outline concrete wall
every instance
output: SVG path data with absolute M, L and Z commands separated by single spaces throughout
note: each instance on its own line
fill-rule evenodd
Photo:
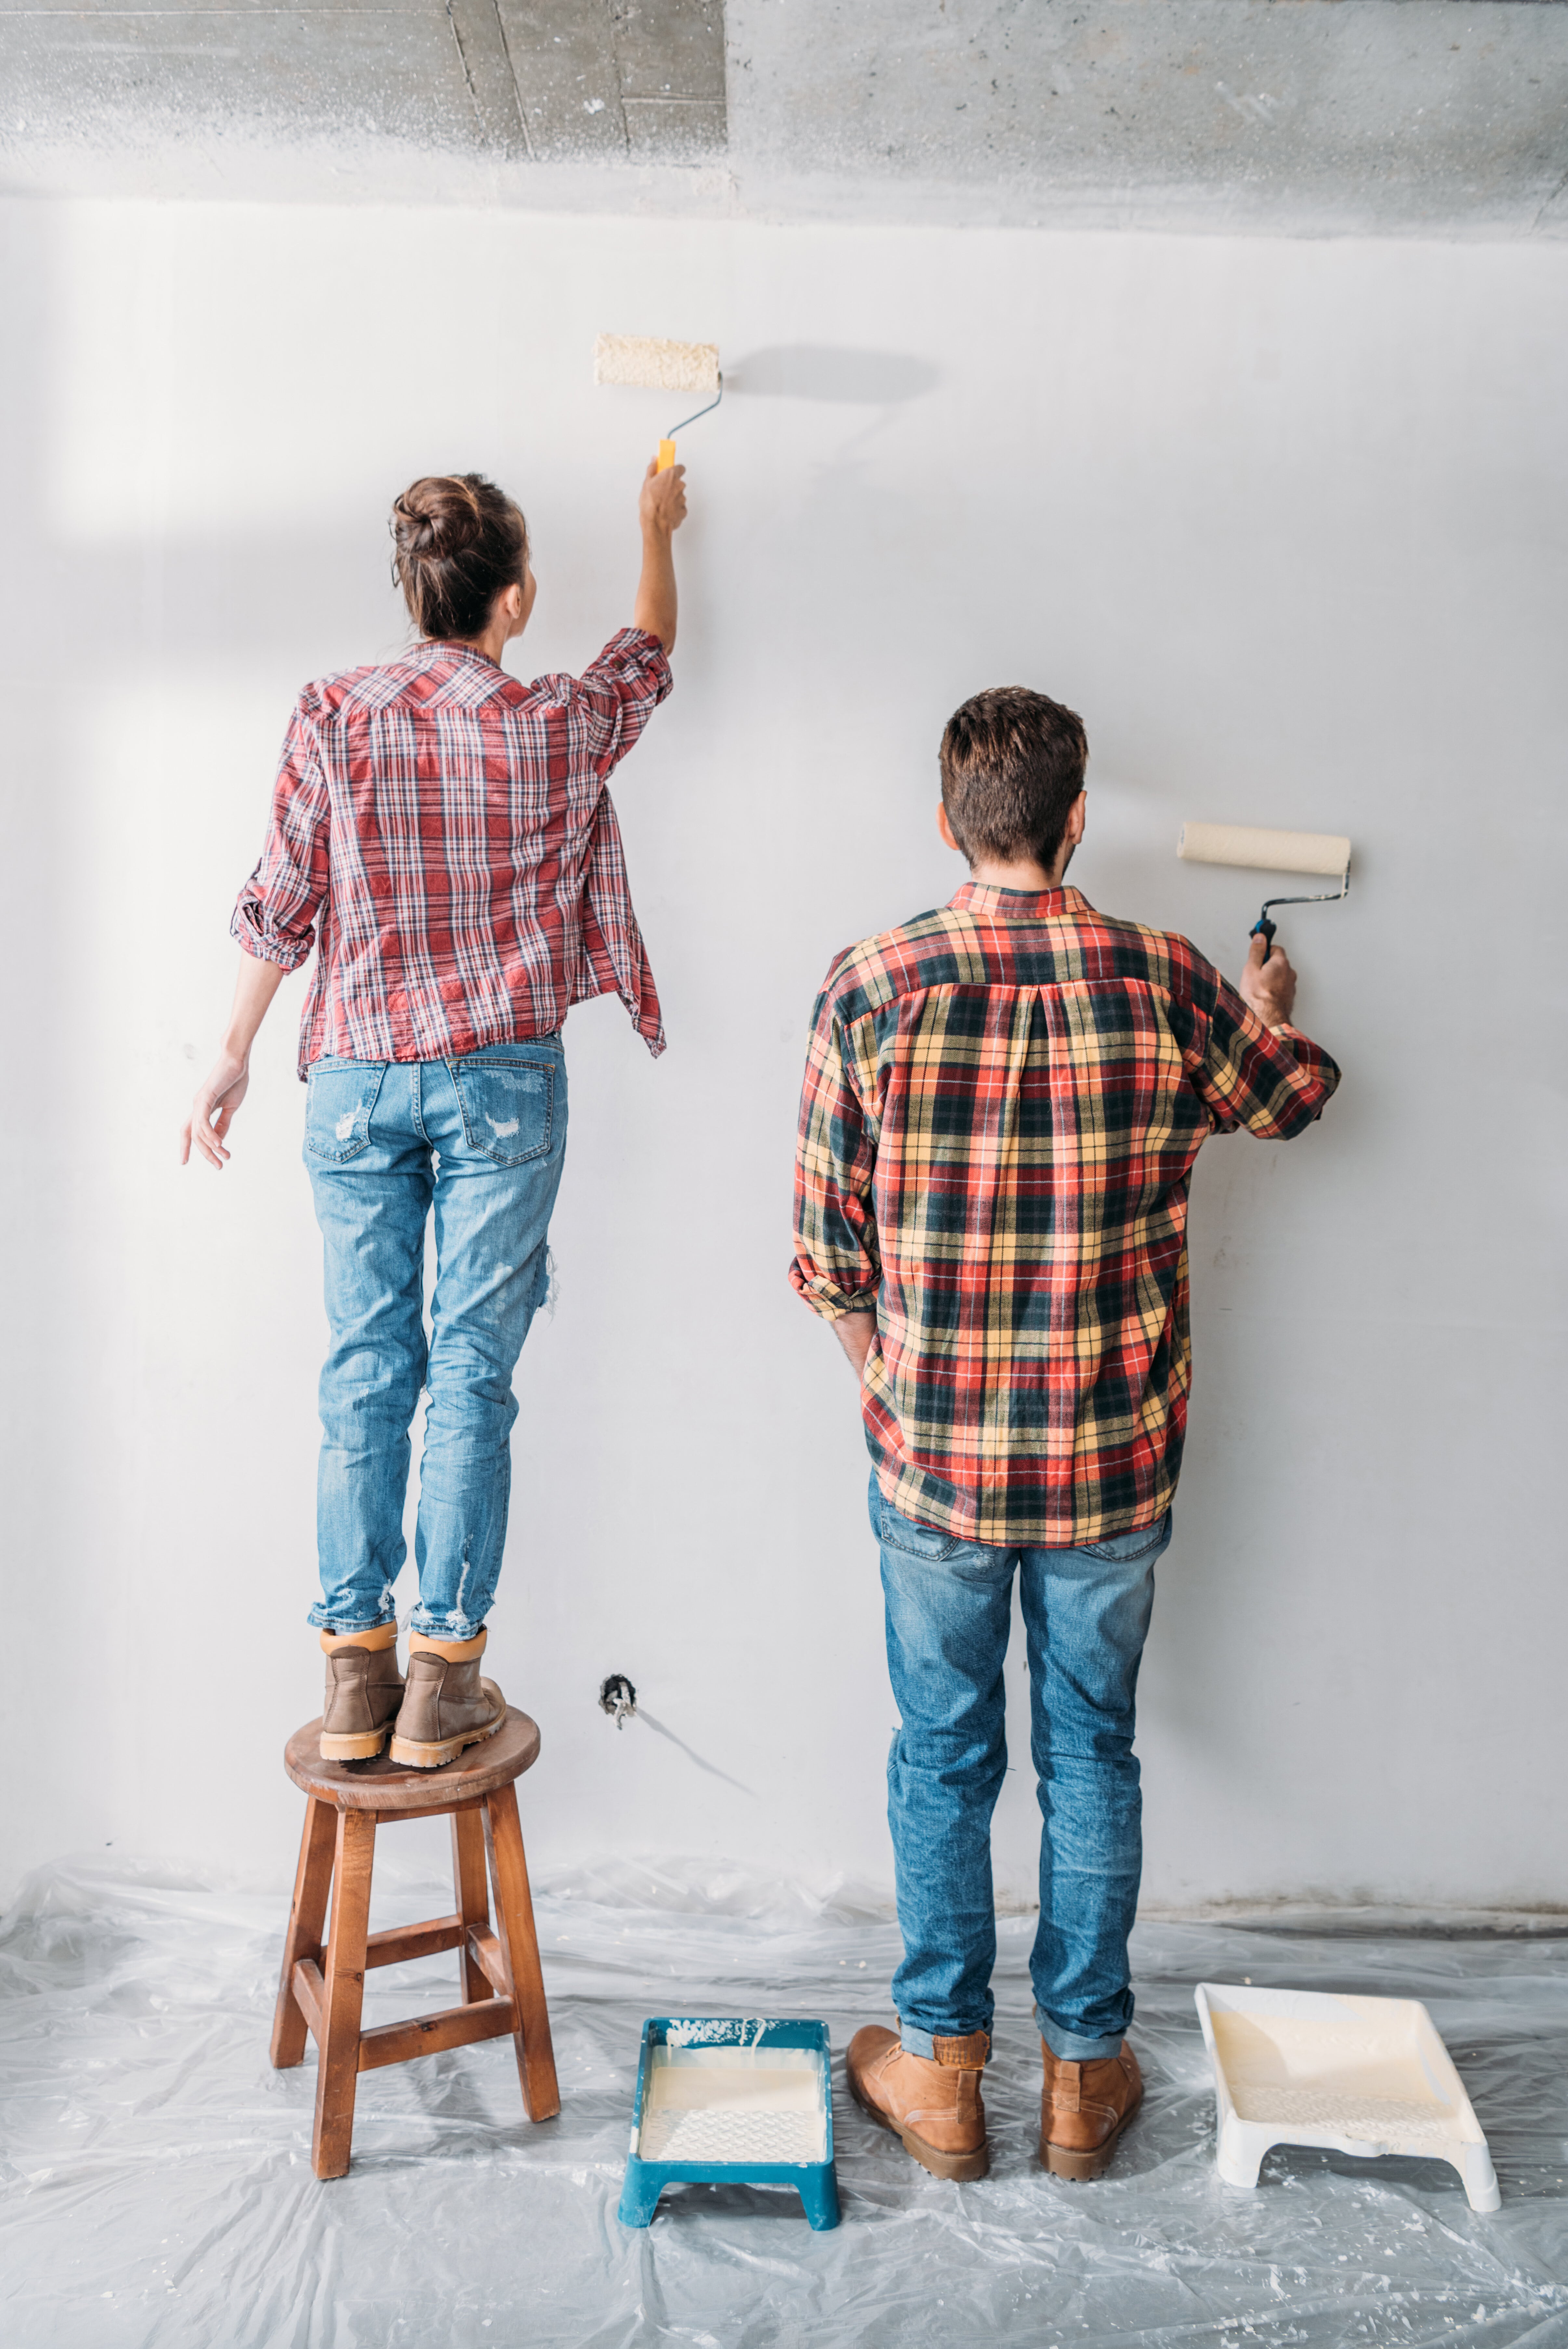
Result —
M 397 0 L 371 8 L 300 0 L 286 10 L 236 0 L 0 0 L 0 191 L 71 195 L 502 204 L 527 209 L 769 219 L 1269 233 L 1557 239 L 1568 233 L 1568 11 L 1532 0 Z
M 524 668 L 580 664 L 629 612 L 635 484 L 664 408 L 588 384 L 596 329 L 719 338 L 734 393 L 693 435 L 677 688 L 616 792 L 672 1044 L 653 1067 L 612 999 L 571 1018 L 572 1134 L 556 1237 L 561 1300 L 524 1356 L 512 1537 L 491 1650 L 499 1679 L 545 1730 L 525 1809 L 535 1859 L 681 1853 L 774 1874 L 889 1881 L 879 1773 L 891 1722 L 855 1393 L 834 1343 L 786 1288 L 792 1128 L 810 1000 L 834 951 L 958 885 L 931 822 L 940 725 L 980 685 L 1027 679 L 1084 711 L 1093 743 L 1090 834 L 1074 875 L 1101 905 L 1182 928 L 1233 970 L 1260 894 L 1251 879 L 1177 864 L 1184 816 L 1348 831 L 1356 846 L 1350 902 L 1287 918 L 1304 1022 L 1344 1062 L 1345 1083 L 1322 1126 L 1291 1147 L 1212 1143 L 1195 1183 L 1196 1393 L 1188 1466 L 1144 1679 L 1149 1897 L 1538 1904 L 1563 1898 L 1560 1316 L 1562 645 L 1568 255 L 1560 249 L 770 228 L 383 211 L 16 204 L 5 210 L 6 983 L 8 1778 L 2 1878 L 68 1846 L 132 1846 L 282 1878 L 298 1826 L 278 1749 L 318 1702 L 313 1592 L 314 1383 L 324 1335 L 287 986 L 263 1039 L 229 1173 L 178 1170 L 174 1131 L 227 1004 L 229 904 L 258 846 L 277 740 L 300 681 L 399 644 L 383 524 L 389 494 L 418 471 L 481 466 L 526 502 L 543 587 Z M 997 1835 L 1003 1884 L 1028 1886 L 1034 1829 L 1026 1769 L 1009 1780 Z M 594 1702 L 608 1671 L 630 1672 L 656 1721 L 617 1734 Z

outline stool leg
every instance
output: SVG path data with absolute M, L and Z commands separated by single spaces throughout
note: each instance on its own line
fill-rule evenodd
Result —
M 313 2169 L 320 2179 L 342 2176 L 348 2169 L 355 2105 L 376 1820 L 374 1813 L 345 1809 L 338 1813 L 329 1937 L 327 1946 L 313 2145 Z
M 485 1837 L 495 1897 L 496 1926 L 519 2021 L 515 2044 L 525 2108 L 531 2120 L 538 2122 L 556 2116 L 561 2106 L 514 1786 L 508 1784 L 484 1799 Z
M 483 1821 L 477 1809 L 455 1812 L 451 1819 L 454 1886 L 457 1909 L 465 1924 L 487 1927 L 490 1921 Z M 462 2002 L 466 2004 L 495 1996 L 493 1985 L 464 1944 L 459 1973 Z
M 320 1963 L 322 1937 L 333 1867 L 336 1814 L 334 1806 L 308 1796 L 293 1899 L 286 1938 L 271 2045 L 271 2062 L 275 2068 L 289 2068 L 302 2063 L 307 2034 L 306 2020 L 292 1993 L 292 1970 L 297 1960 L 309 1959 Z

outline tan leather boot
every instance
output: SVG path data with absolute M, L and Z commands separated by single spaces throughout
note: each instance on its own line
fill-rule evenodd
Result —
M 1108 2168 L 1122 2132 L 1137 2109 L 1144 2092 L 1137 2061 L 1126 2039 L 1116 2057 L 1078 2062 L 1058 2059 L 1042 2041 L 1044 2063 L 1040 2158 L 1050 2174 L 1081 2182 L 1097 2178 Z
M 324 1760 L 343 1761 L 371 1758 L 380 1754 L 403 1698 L 404 1685 L 396 1655 L 397 1625 L 392 1623 L 368 1631 L 346 1634 L 320 1633 L 320 1644 L 327 1658 L 320 1748 Z
M 393 1729 L 389 1751 L 392 1762 L 418 1768 L 435 1768 L 456 1758 L 467 1746 L 489 1737 L 501 1728 L 506 1717 L 506 1702 L 497 1684 L 479 1677 L 479 1661 L 487 1642 L 483 1630 L 472 1640 L 460 1642 L 440 1640 L 410 1633 L 408 1671 L 402 1704 Z
M 948 2179 L 972 2180 L 988 2175 L 989 2155 L 980 2077 L 990 2049 L 986 2033 L 934 2039 L 935 2061 L 905 2051 L 896 2033 L 870 2025 L 855 2033 L 846 2054 L 846 2075 L 854 2098 L 873 2117 L 898 2135 L 907 2151 L 931 2174 Z

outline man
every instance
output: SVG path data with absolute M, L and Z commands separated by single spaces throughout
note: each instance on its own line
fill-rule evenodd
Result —
M 888 1760 L 889 1814 L 904 1958 L 892 1987 L 901 2030 L 861 2029 L 847 2053 L 851 2092 L 934 2175 L 972 2179 L 989 2168 L 981 2077 L 990 2052 L 995 1940 L 989 1826 L 1005 1769 L 1002 1670 L 1016 1569 L 1029 1649 L 1033 1753 L 1043 1818 L 1039 1923 L 1030 1963 L 1044 2063 L 1040 2158 L 1054 2175 L 1086 2179 L 1103 2172 L 1141 2096 L 1127 1953 L 1141 1869 L 1139 1768 L 1132 1751 L 1136 1682 L 1180 1461 L 1190 1373 L 1186 1229 L 1189 1169 L 1207 1135 L 1242 1125 L 1269 1141 L 1297 1135 L 1317 1118 L 1339 1080 L 1335 1064 L 1289 1024 L 1296 978 L 1283 953 L 1256 939 L 1236 989 L 1182 937 L 1099 916 L 1064 876 L 1085 828 L 1086 738 L 1079 717 L 1042 694 L 1017 687 L 976 695 L 950 719 L 940 747 L 942 840 L 967 856 L 972 877 L 946 905 L 853 948 L 835 961 L 815 1010 L 797 1145 L 794 1288 L 835 1328 L 860 1381 L 898 1729 Z

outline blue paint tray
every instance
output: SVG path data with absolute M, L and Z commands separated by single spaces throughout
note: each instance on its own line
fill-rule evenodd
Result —
M 665 2184 L 688 2181 L 794 2187 L 814 2230 L 836 2227 L 840 2213 L 834 2162 L 829 2035 L 823 2023 L 731 2018 L 655 2018 L 644 2023 L 628 2164 L 618 2216 L 628 2226 L 648 2227 Z

